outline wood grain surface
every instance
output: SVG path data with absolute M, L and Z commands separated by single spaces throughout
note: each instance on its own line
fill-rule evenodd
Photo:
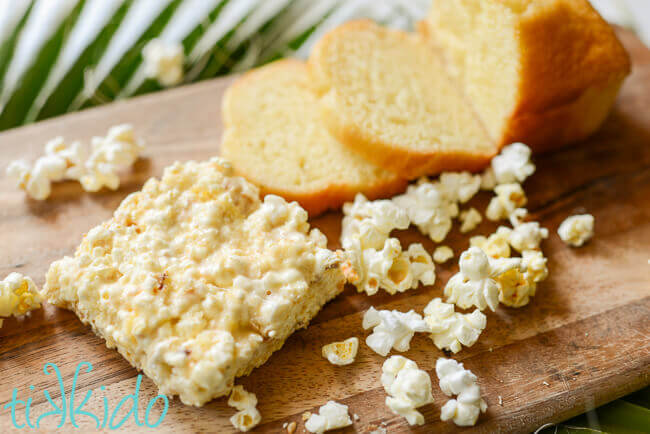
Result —
M 623 87 L 617 106 L 601 131 L 584 144 L 536 158 L 537 173 L 525 183 L 531 216 L 550 229 L 551 235 L 542 247 L 549 258 L 550 274 L 529 306 L 517 310 L 503 307 L 488 315 L 488 325 L 477 344 L 454 356 L 477 374 L 489 408 L 474 429 L 479 432 L 528 432 L 550 422 L 558 422 L 650 384 L 650 142 L 650 52 L 631 33 L 620 33 L 634 60 L 633 73 Z M 31 201 L 5 178 L 0 179 L 0 277 L 16 270 L 31 276 L 40 286 L 50 262 L 74 251 L 85 231 L 108 218 L 122 199 L 175 160 L 205 159 L 219 153 L 221 96 L 230 79 L 219 79 L 74 114 L 0 134 L 0 170 L 15 158 L 36 158 L 46 141 L 55 136 L 86 140 L 117 123 L 131 122 L 148 144 L 145 158 L 125 175 L 119 192 L 86 194 L 73 182 L 57 184 L 49 201 Z M 452 432 L 460 429 L 439 420 L 440 407 L 449 399 L 440 392 L 433 367 L 437 358 L 443 355 L 425 334 L 416 335 L 406 355 L 432 374 L 435 403 L 422 408 L 428 425 L 412 428 L 384 406 L 385 394 L 378 379 L 383 359 L 362 343 L 356 363 L 345 367 L 332 366 L 320 354 L 321 345 L 353 336 L 365 339 L 360 320 L 367 307 L 421 310 L 432 297 L 440 296 L 445 282 L 457 269 L 457 258 L 439 267 L 436 285 L 392 296 L 383 293 L 370 297 L 356 293 L 351 287 L 323 309 L 308 328 L 297 333 L 263 366 L 238 382 L 257 394 L 263 421 L 257 432 L 280 432 L 284 422 L 297 421 L 298 432 L 304 432 L 302 412 L 313 411 L 330 399 L 346 403 L 359 418 L 346 432 L 369 432 L 383 424 L 389 432 Z M 76 388 L 78 398 L 93 390 L 85 409 L 101 416 L 105 397 L 111 411 L 122 397 L 134 391 L 138 372 L 69 312 L 48 305 L 25 320 L 9 319 L 0 331 L 0 432 L 12 431 L 10 411 L 3 406 L 11 400 L 14 388 L 20 400 L 31 399 L 32 418 L 52 409 L 41 391 L 48 389 L 56 405 L 62 401 L 55 377 L 42 373 L 45 362 L 58 365 L 68 396 L 78 362 L 90 361 L 95 369 L 80 374 Z M 199 432 L 230 432 L 232 409 L 218 399 L 199 409 L 185 406 L 174 398 L 161 425 L 154 430 L 134 425 L 132 418 L 121 428 L 126 431 Z M 594 240 L 580 250 L 566 247 L 555 234 L 560 222 L 569 215 L 587 211 L 597 218 Z M 341 214 L 331 213 L 312 221 L 329 236 L 331 247 L 338 247 Z M 142 416 L 149 399 L 158 393 L 151 380 L 143 378 L 138 409 Z M 458 254 L 468 246 L 468 236 L 459 235 L 457 225 L 445 242 Z M 436 246 L 413 229 L 398 234 L 404 245 L 418 240 L 430 251 Z M 84 433 L 95 430 L 95 422 L 87 416 L 77 416 L 77 423 Z M 483 192 L 470 203 L 483 211 L 490 197 Z M 60 419 L 53 416 L 43 419 L 41 429 L 54 430 Z M 491 233 L 497 226 L 486 221 L 470 235 Z M 60 430 L 74 430 L 69 419 Z M 24 423 L 23 409 L 16 420 Z

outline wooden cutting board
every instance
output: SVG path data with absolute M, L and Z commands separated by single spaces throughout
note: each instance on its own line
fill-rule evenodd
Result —
M 537 173 L 526 182 L 530 211 L 552 234 L 543 247 L 549 259 L 550 274 L 529 306 L 519 309 L 500 307 L 496 313 L 488 313 L 488 326 L 477 344 L 453 356 L 478 375 L 489 409 L 475 428 L 479 432 L 528 432 L 550 422 L 558 422 L 650 384 L 650 142 L 650 51 L 628 32 L 620 33 L 634 60 L 633 74 L 626 82 L 614 111 L 601 131 L 584 144 L 536 158 Z M 0 168 L 16 158 L 36 158 L 46 140 L 58 135 L 86 140 L 117 123 L 131 122 L 148 144 L 146 155 L 125 177 L 119 192 L 86 194 L 73 182 L 56 185 L 52 198 L 44 202 L 30 201 L 5 178 L 0 179 L 0 277 L 16 270 L 31 276 L 41 285 L 50 262 L 74 251 L 85 231 L 108 218 L 126 194 L 139 189 L 147 178 L 160 175 L 164 167 L 176 160 L 205 159 L 218 154 L 220 133 L 220 100 L 231 79 L 214 80 L 81 112 L 0 134 Z M 313 411 L 330 399 L 347 404 L 358 419 L 348 431 L 368 432 L 383 424 L 389 432 L 449 432 L 459 428 L 439 420 L 440 407 L 448 400 L 438 388 L 434 368 L 436 359 L 443 355 L 424 333 L 415 337 L 406 355 L 432 374 L 435 403 L 422 408 L 428 425 L 410 429 L 403 418 L 391 414 L 384 404 L 385 394 L 378 380 L 383 359 L 362 343 L 356 362 L 348 367 L 331 366 L 320 354 L 321 345 L 352 336 L 366 338 L 361 326 L 362 312 L 369 307 L 420 311 L 432 297 L 440 296 L 445 282 L 457 270 L 456 259 L 439 267 L 436 285 L 393 296 L 383 293 L 370 297 L 356 293 L 352 287 L 324 308 L 308 328 L 297 333 L 267 363 L 239 382 L 257 394 L 263 419 L 258 432 L 279 432 L 284 422 L 297 421 L 299 433 L 304 431 L 302 412 Z M 81 372 L 76 384 L 77 405 L 88 390 L 94 391 L 84 409 L 98 415 L 101 423 L 105 397 L 111 413 L 121 398 L 135 391 L 137 371 L 69 312 L 48 305 L 26 320 L 8 319 L 0 332 L 0 432 L 6 432 L 12 425 L 8 404 L 15 388 L 18 399 L 31 399 L 31 414 L 37 416 L 52 408 L 42 393 L 47 388 L 58 406 L 62 397 L 54 374 L 44 375 L 45 362 L 58 365 L 68 400 L 78 362 L 92 362 L 93 372 Z M 234 412 L 220 399 L 199 409 L 187 407 L 174 398 L 158 430 L 166 432 L 200 431 L 227 432 L 233 429 L 227 420 Z M 594 240 L 579 250 L 565 246 L 556 235 L 557 227 L 567 215 L 589 211 L 597 220 Z M 331 213 L 312 221 L 329 236 L 331 247 L 338 247 L 341 214 Z M 144 377 L 139 396 L 139 414 L 144 414 L 148 400 L 158 393 L 152 382 Z M 468 236 L 460 236 L 456 226 L 446 242 L 458 254 L 468 247 Z M 422 242 L 430 252 L 435 245 L 414 230 L 401 232 L 402 243 Z M 77 424 L 86 431 L 95 429 L 95 422 L 88 416 L 77 416 Z M 483 211 L 490 197 L 483 192 L 470 203 Z M 486 221 L 471 235 L 491 233 L 497 226 Z M 42 427 L 54 428 L 61 418 L 52 416 L 42 420 Z M 130 418 L 121 429 L 141 430 Z M 151 414 L 151 424 L 160 412 L 160 400 Z M 16 422 L 24 423 L 24 410 L 21 405 Z M 69 417 L 61 430 L 73 430 Z

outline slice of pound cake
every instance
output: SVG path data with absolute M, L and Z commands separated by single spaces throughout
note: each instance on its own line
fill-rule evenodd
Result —
M 435 54 L 427 40 L 417 35 L 384 28 L 370 21 L 362 20 L 347 23 L 326 34 L 314 47 L 309 63 L 314 86 L 320 98 L 325 120 L 331 132 L 342 142 L 377 164 L 411 179 L 444 171 L 477 170 L 485 166 L 498 151 L 468 103 L 446 74 L 440 57 Z
M 500 146 L 515 142 L 523 142 L 539 151 L 555 148 L 587 137 L 599 127 L 608 114 L 623 80 L 630 72 L 629 57 L 610 26 L 604 21 L 586 0 L 465 0 L 443 1 L 433 1 L 429 17 L 420 28 L 444 54 L 450 73 L 457 81 L 471 101 L 492 137 Z
M 358 191 L 371 198 L 388 197 L 403 191 L 407 184 L 404 179 L 367 161 L 344 146 L 331 135 L 323 124 L 317 98 L 310 86 L 306 65 L 299 60 L 282 60 L 252 71 L 246 74 L 228 89 L 223 101 L 223 118 L 226 129 L 223 138 L 221 148 L 222 155 L 232 163 L 236 171 L 261 188 L 263 193 L 273 193 L 298 202 L 313 216 L 329 208 L 339 208 L 344 202 L 351 201 Z
M 257 188 L 242 178 L 232 176 L 232 168 L 222 160 L 214 159 L 208 162 L 177 163 L 166 169 L 161 180 L 149 179 L 141 191 L 128 195 L 110 219 L 87 233 L 74 255 L 53 263 L 48 271 L 43 294 L 50 303 L 72 310 L 103 339 L 109 348 L 115 348 L 133 365 L 150 377 L 165 395 L 179 395 L 182 403 L 198 406 L 229 392 L 236 377 L 248 374 L 254 368 L 264 363 L 292 332 L 306 326 L 323 305 L 343 289 L 344 279 L 339 267 L 340 255 L 327 249 L 325 236 L 316 229 L 310 230 L 306 212 L 299 205 L 270 194 L 260 201 Z

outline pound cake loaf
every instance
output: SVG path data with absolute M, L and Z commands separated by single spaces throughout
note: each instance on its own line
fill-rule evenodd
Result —
M 132 365 L 144 371 L 166 395 L 178 395 L 184 404 L 199 406 L 232 390 L 235 377 L 245 375 L 268 359 L 295 330 L 306 326 L 323 305 L 343 289 L 344 279 L 341 271 L 339 254 L 326 249 L 326 237 L 316 229 L 310 231 L 306 212 L 295 203 L 288 203 L 278 196 L 268 195 L 261 203 L 257 188 L 242 178 L 232 176 L 232 168 L 221 159 L 203 162 L 176 163 L 165 170 L 161 180 L 149 179 L 141 191 L 128 195 L 110 219 L 87 233 L 73 256 L 54 262 L 47 273 L 44 294 L 49 303 L 72 310 L 101 337 L 109 348 L 116 348 Z
M 501 146 L 514 142 L 524 142 L 536 151 L 544 151 L 586 138 L 598 128 L 607 116 L 623 81 L 630 71 L 630 58 L 612 30 L 586 0 L 466 0 L 438 1 L 433 2 L 428 18 L 419 29 L 443 52 L 450 74 L 459 84 L 470 100 L 497 145 Z
M 465 98 L 445 73 L 441 58 L 435 54 L 427 40 L 418 35 L 385 28 L 367 20 L 358 20 L 342 25 L 324 36 L 316 45 L 309 60 L 310 72 L 323 109 L 325 122 L 332 133 L 342 142 L 376 164 L 410 179 L 445 171 L 478 170 L 485 166 L 496 153 L 497 149 Z
M 388 197 L 405 190 L 407 180 L 369 162 L 343 145 L 330 134 L 322 122 L 318 101 L 310 86 L 307 68 L 303 62 L 296 60 L 281 60 L 249 72 L 231 86 L 224 97 L 223 108 L 223 119 L 226 128 L 221 145 L 222 155 L 232 163 L 236 172 L 260 187 L 263 193 L 279 194 L 288 200 L 297 201 L 313 216 L 329 208 L 338 208 L 344 203 L 352 200 L 358 191 L 371 198 Z

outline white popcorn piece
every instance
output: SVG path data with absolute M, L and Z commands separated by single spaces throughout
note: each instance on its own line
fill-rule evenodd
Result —
M 461 222 L 460 232 L 465 233 L 469 232 L 475 229 L 482 221 L 482 217 L 480 213 L 473 207 L 461 212 L 459 218 Z
M 477 377 L 471 372 L 465 369 L 462 363 L 459 363 L 452 359 L 438 358 L 436 365 L 436 372 L 439 379 L 439 384 L 442 391 L 448 396 L 457 395 L 456 399 L 449 400 L 441 409 L 441 420 L 444 421 L 452 420 L 458 426 L 471 426 L 475 425 L 480 413 L 485 413 L 487 409 L 487 403 L 481 398 L 481 391 L 477 381 Z
M 104 187 L 115 190 L 119 187 L 120 181 L 117 173 L 120 169 L 131 166 L 138 158 L 143 148 L 143 144 L 135 138 L 133 128 L 130 124 L 122 124 L 110 128 L 106 137 L 94 137 L 91 142 L 92 150 L 88 159 L 84 165 L 84 174 L 78 179 L 85 191 L 95 192 Z
M 488 237 L 482 236 L 470 237 L 470 246 L 479 247 L 490 257 L 495 259 L 498 258 L 509 258 L 511 254 L 511 251 L 509 243 L 509 236 L 512 229 L 502 226 L 497 229 L 497 231 Z
M 499 300 L 504 304 L 511 307 L 521 307 L 527 305 L 530 301 L 530 297 L 535 295 L 537 287 L 537 283 L 545 279 L 548 275 L 547 260 L 543 255 L 541 251 L 535 250 L 530 250 L 522 252 L 522 267 L 526 270 L 512 269 L 495 278 L 499 285 Z
M 503 258 L 493 259 L 489 257 L 478 247 L 471 247 L 466 251 L 462 253 L 459 261 L 460 271 L 449 279 L 444 290 L 447 301 L 455 304 L 461 308 L 468 308 L 475 305 L 481 311 L 488 307 L 495 312 L 499 299 L 499 284 L 493 279 L 513 268 L 521 268 L 521 258 Z
M 37 200 L 45 200 L 50 196 L 52 182 L 67 180 L 75 180 L 80 182 L 85 191 L 95 192 L 104 187 L 114 190 L 118 188 L 120 181 L 117 172 L 121 168 L 131 166 L 137 159 L 143 148 L 142 144 L 134 138 L 132 125 L 125 124 L 112 127 L 105 138 L 92 138 L 92 151 L 90 155 L 80 142 L 66 143 L 62 137 L 54 138 L 45 144 L 45 154 L 37 159 L 33 166 L 25 160 L 18 160 L 11 163 L 7 168 L 7 175 L 15 181 L 19 188 L 23 189 L 29 196 Z
M 561 239 L 566 243 L 577 248 L 581 246 L 593 237 L 594 231 L 594 217 L 589 214 L 571 216 L 564 220 L 559 227 L 557 232 Z
M 427 373 L 423 370 L 419 369 L 416 363 L 402 356 L 397 355 L 389 358 L 384 362 L 382 369 L 381 382 L 388 396 L 385 403 L 394 414 L 405 417 L 409 425 L 424 425 L 424 416 L 416 409 L 433 402 L 431 379 Z
M 517 209 L 525 206 L 527 202 L 526 196 L 520 184 L 516 183 L 500 184 L 494 189 L 496 196 L 492 198 L 486 210 L 485 216 L 492 221 L 498 221 L 504 219 L 508 219 L 513 212 Z
M 424 319 L 430 327 L 431 337 L 436 347 L 442 350 L 445 349 L 456 353 L 460 351 L 463 345 L 469 347 L 475 343 L 486 326 L 487 317 L 477 309 L 470 314 L 464 314 L 455 312 L 453 304 L 444 303 L 440 298 L 435 298 L 424 308 Z
M 523 252 L 527 250 L 539 250 L 542 240 L 548 238 L 549 233 L 547 229 L 540 226 L 539 222 L 528 222 L 516 225 L 513 230 L 509 230 L 508 239 L 509 244 L 515 249 L 520 252 Z
M 480 175 L 473 175 L 468 172 L 444 172 L 440 175 L 439 180 L 440 184 L 445 192 L 448 200 L 455 202 L 466 203 L 477 194 L 480 189 L 482 180 Z
M 513 143 L 503 148 L 500 153 L 492 159 L 491 166 L 496 184 L 518 183 L 522 183 L 531 175 L 535 172 L 535 165 L 530 161 L 532 152 L 530 148 L 522 143 Z
M 488 166 L 481 175 L 481 184 L 480 186 L 481 190 L 492 190 L 496 187 L 497 183 L 494 171 L 491 166 Z
M 406 193 L 393 198 L 393 202 L 405 210 L 411 223 L 417 226 L 420 231 L 425 235 L 429 236 L 434 242 L 441 242 L 446 237 L 452 226 L 452 219 L 458 216 L 458 204 L 449 197 L 449 192 L 439 183 L 434 183 L 430 182 L 425 178 L 421 178 L 416 185 L 409 186 Z
M 184 73 L 183 67 L 185 58 L 183 45 L 180 43 L 169 42 L 158 38 L 154 38 L 147 43 L 142 51 L 143 62 L 146 76 L 157 80 L 160 85 L 167 87 L 176 85 L 183 81 Z
M 379 288 L 382 288 L 391 294 L 417 288 L 420 282 L 425 285 L 432 285 L 435 281 L 435 267 L 430 256 L 424 249 L 421 244 L 412 244 L 407 251 L 403 252 L 399 240 L 393 237 L 386 240 L 382 249 L 378 250 L 371 248 L 361 250 L 359 240 L 354 238 L 347 242 L 347 252 L 351 266 L 344 268 L 349 281 L 356 286 L 358 291 L 373 295 L 377 293 Z
M 408 213 L 389 200 L 368 201 L 363 194 L 359 193 L 355 197 L 354 202 L 344 204 L 343 211 L 341 242 L 345 249 L 349 248 L 346 244 L 358 237 L 362 249 L 372 248 L 377 249 L 382 249 L 386 240 L 393 229 L 406 229 L 409 225 Z
M 348 413 L 348 406 L 332 401 L 328 401 L 325 405 L 321 406 L 318 414 L 311 414 L 305 425 L 308 432 L 320 434 L 330 430 L 338 429 L 352 425 L 352 421 Z
M 343 341 L 330 343 L 322 347 L 322 356 L 327 359 L 331 363 L 340 366 L 348 365 L 354 362 L 358 350 L 359 342 L 358 338 L 352 337 Z
M 436 263 L 444 263 L 453 258 L 454 254 L 453 250 L 449 247 L 444 245 L 438 247 L 434 250 L 433 259 Z
M 261 420 L 261 415 L 256 408 L 258 402 L 255 394 L 247 391 L 240 385 L 235 385 L 232 390 L 228 401 L 228 405 L 237 409 L 239 411 L 230 418 L 232 425 L 239 430 L 243 432 L 246 432 L 258 425 Z
M 32 198 L 36 200 L 45 200 L 51 195 L 51 183 L 55 181 L 59 181 L 63 179 L 66 169 L 66 161 L 59 157 L 54 155 L 44 155 L 36 160 L 32 167 L 26 160 L 20 160 L 12 161 L 8 166 L 6 172 L 8 177 L 12 179 L 18 187 L 22 189 Z
M 0 281 L 0 317 L 22 316 L 33 310 L 37 309 L 41 307 L 42 297 L 37 287 L 31 278 L 15 272 L 11 272 L 4 280 Z M 2 326 L 1 319 L 0 320 L 0 327 Z
M 412 310 L 406 313 L 397 311 L 381 310 L 377 311 L 374 307 L 370 307 L 364 315 L 362 325 L 365 330 L 373 327 L 373 331 L 366 339 L 366 344 L 375 352 L 385 357 L 389 353 L 391 349 L 402 352 L 409 350 L 410 346 L 410 342 L 415 332 L 425 332 L 429 331 L 429 327 L 420 314 Z

